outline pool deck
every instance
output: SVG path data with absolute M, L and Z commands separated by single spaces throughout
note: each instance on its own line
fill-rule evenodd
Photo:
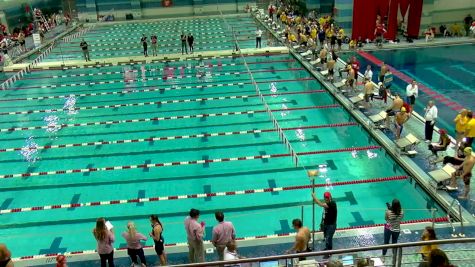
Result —
M 417 146 L 418 155 L 413 159 L 399 154 L 393 142 L 394 137 L 391 131 L 385 132 L 373 129 L 367 119 L 369 115 L 378 113 L 382 107 L 375 105 L 369 110 L 365 111 L 355 109 L 347 97 L 337 93 L 335 86 L 325 80 L 323 76 L 308 63 L 303 62 L 304 66 L 312 70 L 312 72 L 328 89 L 355 117 L 366 128 L 373 134 L 374 138 L 383 144 L 391 155 L 411 173 L 416 173 L 415 177 L 423 187 L 440 201 L 444 201 L 447 208 L 454 199 L 454 195 L 443 191 L 436 191 L 433 185 L 432 178 L 426 173 L 434 168 L 431 164 L 425 164 L 428 151 L 425 143 L 421 142 Z M 140 56 L 105 59 L 88 63 L 82 61 L 48 62 L 40 63 L 38 67 L 44 69 L 65 67 L 97 67 L 101 65 L 115 65 L 135 63 L 149 63 L 157 61 L 196 59 L 200 57 L 237 56 L 236 52 L 231 50 L 198 53 L 193 55 L 169 54 L 156 57 L 148 57 Z M 261 237 L 247 237 L 239 242 L 242 254 L 248 257 L 281 254 L 293 239 L 295 234 L 274 235 Z M 338 230 L 335 236 L 335 247 L 340 248 L 381 244 L 382 234 L 382 226 L 360 229 Z M 402 230 L 406 229 L 400 240 L 405 241 L 419 241 L 420 231 L 429 223 L 415 223 L 406 225 Z M 86 266 L 97 265 L 97 259 L 94 263 L 90 260 L 97 258 L 94 251 L 86 251 L 79 254 L 70 260 L 69 266 Z M 260 49 L 242 49 L 241 54 L 287 53 L 291 52 L 300 60 L 304 61 L 298 54 L 286 47 L 267 47 Z M 423 141 L 423 123 L 417 114 L 405 124 L 405 133 L 411 133 Z M 45 266 L 53 260 L 54 256 L 41 255 L 25 259 L 16 259 L 15 266 L 32 266 L 32 261 L 38 266 Z M 167 247 L 167 252 L 174 255 L 171 258 L 173 263 L 183 262 L 187 248 L 186 244 L 180 243 Z M 472 199 L 461 203 L 464 207 L 463 214 L 463 221 L 471 225 L 475 222 L 475 205 Z M 444 223 L 437 226 L 440 227 L 439 237 L 449 238 L 453 228 Z M 404 48 L 403 44 L 387 44 L 384 49 Z M 472 39 L 444 43 L 444 44 L 475 43 Z M 468 236 L 473 236 L 475 229 L 472 225 L 465 229 Z M 121 250 L 116 253 L 116 257 L 126 258 L 126 251 Z M 153 248 L 146 248 L 147 255 L 154 255 Z M 409 260 L 413 260 L 418 257 L 417 253 L 412 253 Z M 321 233 L 316 234 L 316 240 L 322 240 Z M 435 41 L 422 46 L 436 45 Z M 461 247 L 453 245 L 450 249 L 457 249 Z M 465 253 L 463 257 L 465 258 L 473 254 Z M 405 47 L 414 47 L 414 44 L 407 44 Z M 438 139 L 439 134 L 435 133 L 434 140 Z M 260 249 L 256 246 L 269 245 Z M 339 67 L 343 67 L 343 62 L 339 62 Z M 460 251 L 453 255 L 460 256 Z M 459 223 L 453 224 L 459 228 Z M 454 153 L 449 149 L 448 154 Z M 208 242 L 207 247 L 212 248 Z M 16 64 L 20 68 L 20 64 Z
M 207 51 L 191 54 L 181 54 L 179 53 L 163 54 L 154 57 L 136 56 L 106 58 L 98 60 L 93 60 L 89 62 L 82 60 L 70 60 L 62 62 L 57 61 L 49 62 L 42 62 L 36 65 L 35 69 L 41 69 L 45 70 L 50 69 L 59 69 L 65 67 L 79 67 L 77 68 L 86 67 L 98 67 L 108 65 L 118 65 L 134 63 L 151 63 L 163 61 L 181 61 L 190 59 L 209 58 L 227 56 L 238 56 L 235 50 L 221 50 L 219 51 Z M 245 55 L 266 54 L 287 54 L 289 50 L 284 46 L 279 47 L 266 47 L 258 49 L 241 49 L 241 53 Z M 28 66 L 26 62 L 5 67 L 5 71 L 18 71 Z
M 373 115 L 385 110 L 391 103 L 391 99 L 385 106 L 375 105 L 367 110 L 359 109 L 358 105 L 355 106 L 350 100 L 353 95 L 346 96 L 342 94 L 334 84 L 326 80 L 323 75 L 294 49 L 290 48 L 291 53 L 302 62 L 302 63 L 320 82 L 324 84 L 329 91 L 335 98 L 339 100 L 356 119 L 385 147 L 387 152 L 413 176 L 425 190 L 438 200 L 447 210 L 452 210 L 451 215 L 460 217 L 458 213 L 454 208 L 458 202 L 465 208 L 462 211 L 462 217 L 465 222 L 475 223 L 475 200 L 470 199 L 466 200 L 460 200 L 457 198 L 458 192 L 448 192 L 436 189 L 435 181 L 428 174 L 428 172 L 440 167 L 436 165 L 430 164 L 428 158 L 431 153 L 427 148 L 427 144 L 423 142 L 424 140 L 424 122 L 422 117 L 414 111 L 412 117 L 405 125 L 405 135 L 411 133 L 421 141 L 416 145 L 415 149 L 418 153 L 415 157 L 411 157 L 401 154 L 394 141 L 394 133 L 391 131 L 383 131 L 374 128 L 368 116 Z M 277 39 L 280 39 L 276 32 L 270 28 L 267 23 L 257 18 Z M 340 59 L 335 69 L 344 67 L 345 62 Z M 453 144 L 447 150 L 447 155 L 454 155 Z M 438 140 L 439 136 L 437 126 L 435 129 L 433 140 Z M 459 189 L 463 189 L 462 181 L 459 181 Z M 463 38 L 458 39 L 467 39 L 466 42 L 473 42 L 473 39 Z M 335 75 L 335 84 L 339 81 L 338 75 Z M 427 46 L 434 45 L 434 42 L 429 42 Z M 363 87 L 359 86 L 359 94 Z M 475 191 L 472 187 L 472 197 Z M 363 75 L 359 73 L 360 80 Z

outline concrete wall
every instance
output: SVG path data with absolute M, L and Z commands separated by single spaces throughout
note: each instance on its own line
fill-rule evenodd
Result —
M 472 14 L 470 15 L 475 16 L 475 0 L 424 0 L 423 12 L 422 16 L 421 27 L 421 33 L 426 29 L 429 24 L 437 28 L 442 24 L 450 25 L 456 22 L 459 23 L 463 23 L 463 20 L 467 14 Z
M 221 12 L 226 13 L 231 13 L 242 12 L 247 4 L 255 3 L 255 1 L 243 0 L 173 0 L 172 7 L 162 7 L 162 0 L 77 0 L 76 4 L 78 12 L 78 19 L 83 20 L 88 19 L 92 21 L 96 20 L 98 15 L 114 15 L 117 20 L 124 20 L 126 14 L 132 13 L 135 19 L 141 18 L 174 17 L 181 15 L 189 16 L 194 15 L 219 14 L 218 7 Z

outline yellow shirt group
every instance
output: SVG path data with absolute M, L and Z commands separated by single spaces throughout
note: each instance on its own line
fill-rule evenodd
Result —
M 466 129 L 466 125 L 468 121 L 468 117 L 467 116 L 463 116 L 463 118 L 461 114 L 458 114 L 455 119 L 456 123 L 456 131 L 459 133 L 464 133 Z
M 467 134 L 466 137 L 474 138 L 475 136 L 475 118 L 471 118 L 469 122 L 466 125 L 466 126 L 465 130 Z

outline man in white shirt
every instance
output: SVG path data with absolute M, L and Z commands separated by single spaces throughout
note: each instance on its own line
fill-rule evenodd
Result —
M 418 86 L 416 81 L 414 79 L 406 88 L 406 101 L 411 107 L 411 111 L 412 109 L 412 108 L 415 103 L 415 101 L 418 96 Z
M 425 122 L 425 139 L 427 143 L 430 143 L 432 140 L 434 126 L 438 115 L 438 111 L 436 106 L 435 106 L 433 101 L 428 101 L 428 106 L 424 109 L 425 111 L 425 117 L 424 115 Z
M 373 73 L 371 69 L 371 65 L 367 65 L 367 66 L 366 70 L 364 74 L 364 78 L 366 78 L 370 81 L 372 81 Z
M 261 31 L 258 27 L 255 33 L 256 35 L 256 48 L 261 48 L 261 42 L 262 32 L 263 34 L 262 29 Z

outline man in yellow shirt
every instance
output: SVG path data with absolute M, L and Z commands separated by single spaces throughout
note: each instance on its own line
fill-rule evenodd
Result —
M 466 125 L 468 121 L 469 120 L 467 116 L 468 110 L 464 109 L 462 109 L 459 114 L 458 114 L 454 120 L 454 122 L 456 126 L 455 128 L 456 132 L 456 144 L 455 151 L 457 151 L 460 144 L 465 134 Z
M 469 120 L 466 126 L 465 133 L 467 147 L 471 147 L 473 143 L 475 136 L 475 118 L 473 118 L 473 113 L 474 112 L 470 111 L 467 114 L 467 118 L 468 116 Z

